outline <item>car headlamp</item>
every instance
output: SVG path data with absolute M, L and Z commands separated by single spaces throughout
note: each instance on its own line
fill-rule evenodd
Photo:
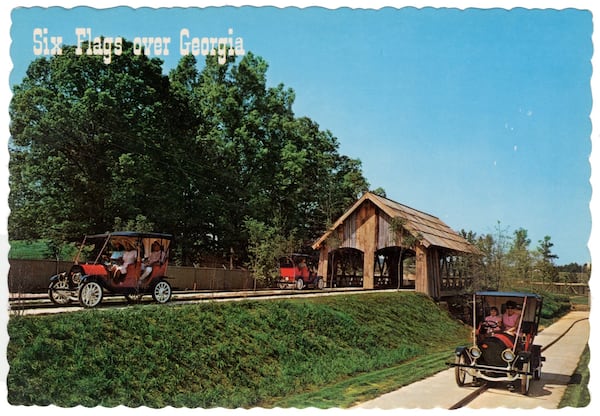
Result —
M 511 349 L 505 349 L 501 354 L 502 359 L 508 363 L 514 361 L 515 357 L 515 355 Z
M 482 354 L 481 350 L 476 346 L 474 346 L 469 349 L 469 351 L 470 355 L 474 358 L 479 358 Z

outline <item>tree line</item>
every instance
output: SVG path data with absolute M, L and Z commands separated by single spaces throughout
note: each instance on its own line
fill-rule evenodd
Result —
M 300 246 L 313 240 L 358 197 L 369 188 L 359 160 L 340 154 L 338 138 L 309 118 L 295 116 L 293 109 L 295 91 L 283 85 L 267 86 L 267 61 L 249 52 L 242 58 L 230 57 L 223 66 L 210 54 L 202 67 L 192 54 L 182 57 L 175 68 L 164 74 L 161 60 L 131 53 L 132 43 L 124 39 L 123 52 L 106 65 L 101 56 L 75 55 L 75 46 L 64 46 L 62 55 L 36 59 L 29 66 L 21 83 L 13 87 L 13 97 L 10 104 L 9 181 L 10 186 L 8 231 L 10 240 L 48 239 L 57 247 L 63 242 L 80 241 L 82 235 L 126 228 L 170 233 L 175 236 L 175 257 L 180 264 L 227 263 L 243 264 L 247 257 L 250 234 L 266 227 L 281 235 L 292 236 Z
M 338 138 L 307 117 L 297 117 L 293 112 L 294 90 L 283 85 L 267 86 L 268 62 L 250 52 L 240 59 L 231 56 L 223 66 L 210 54 L 201 67 L 193 55 L 184 56 L 166 76 L 163 72 L 162 60 L 132 53 L 133 43 L 123 40 L 124 52 L 105 65 L 101 56 L 75 54 L 75 46 L 64 46 L 62 55 L 36 59 L 29 66 L 22 82 L 14 87 L 9 110 L 11 119 L 8 233 L 11 240 L 46 239 L 57 253 L 65 242 L 80 242 L 82 235 L 124 229 L 170 233 L 175 236 L 174 257 L 180 265 L 249 265 L 258 274 L 268 274 L 267 268 L 277 252 L 289 252 L 310 244 L 370 186 L 363 175 L 360 161 L 340 154 Z M 550 237 L 543 238 L 534 249 L 525 229 L 517 229 L 512 236 L 498 222 L 495 232 L 484 235 L 462 230 L 461 234 L 480 249 L 482 255 L 470 262 L 485 285 L 493 287 L 518 279 L 560 280 Z M 562 271 L 575 279 L 582 267 L 573 265 Z M 385 196 L 385 189 L 372 191 Z
M 481 235 L 471 231 L 461 230 L 460 234 L 479 249 L 480 255 L 473 256 L 468 263 L 469 273 L 477 278 L 477 288 L 506 289 L 525 286 L 530 283 L 588 283 L 591 271 L 590 266 L 573 263 L 563 266 L 556 265 L 556 260 L 560 257 L 553 252 L 553 243 L 550 236 L 546 235 L 534 247 L 526 229 L 520 227 L 509 234 L 509 228 L 497 221 L 493 232 Z

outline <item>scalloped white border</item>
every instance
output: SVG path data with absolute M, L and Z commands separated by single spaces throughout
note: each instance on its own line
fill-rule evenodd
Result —
M 2 0 L 0 19 L 0 50 L 3 58 L 0 68 L 0 94 L 1 100 L 0 123 L 3 127 L 2 136 L 8 139 L 8 106 L 11 94 L 8 79 L 12 68 L 10 56 L 10 11 L 15 7 L 42 6 L 48 7 L 52 6 L 73 7 L 85 5 L 97 8 L 122 6 L 159 8 L 166 7 L 248 6 L 304 7 L 317 6 L 333 9 L 343 7 L 377 9 L 388 6 L 401 8 L 406 6 L 452 8 L 464 9 L 472 7 L 485 9 L 490 8 L 566 9 L 573 8 L 592 11 L 594 28 L 592 40 L 595 47 L 592 62 L 594 68 L 600 68 L 597 64 L 600 41 L 600 0 L 522 0 L 484 1 L 436 0 L 422 1 L 349 0 L 307 1 L 277 0 L 273 1 L 257 0 L 214 0 L 210 1 L 178 0 L 170 2 L 163 0 L 131 0 L 127 1 L 105 0 L 90 2 L 71 0 L 52 1 L 44 0 Z M 2 357 L 0 363 L 2 379 L 0 383 L 0 410 L 12 415 L 21 414 L 36 415 L 40 412 L 61 415 L 103 414 L 107 412 L 147 414 L 158 412 L 170 415 L 174 410 L 177 414 L 204 412 L 220 414 L 247 412 L 254 414 L 270 413 L 275 415 L 286 414 L 311 414 L 323 412 L 338 414 L 352 413 L 362 415 L 382 414 L 389 415 L 389 412 L 368 410 L 334 410 L 320 411 L 313 409 L 302 411 L 292 409 L 267 411 L 263 409 L 233 410 L 164 409 L 160 410 L 142 408 L 138 409 L 117 408 L 111 409 L 89 409 L 81 407 L 66 409 L 53 407 L 39 408 L 14 407 L 7 404 L 6 378 L 8 367 L 5 354 L 8 336 L 6 332 L 8 303 L 7 280 L 2 278 L 0 286 L 0 300 L 4 312 L 0 314 Z M 591 182 L 593 190 L 599 186 L 600 154 L 599 106 L 594 100 L 590 117 L 592 121 L 592 149 L 590 157 L 591 169 Z M 8 276 L 8 238 L 7 231 L 8 203 L 4 202 L 0 206 L 0 263 L 0 276 Z M 592 227 L 589 245 L 593 264 L 600 260 L 599 227 L 597 223 L 600 206 L 599 197 L 593 191 L 590 206 L 592 217 Z M 562 415 L 576 413 L 595 414 L 600 384 L 596 374 L 593 370 L 589 386 L 593 402 L 588 408 L 554 410 Z M 0 190 L 3 201 L 7 201 L 8 193 L 8 155 L 7 144 L 4 140 L 0 152 Z M 595 326 L 597 317 L 596 308 L 592 307 L 591 321 L 592 331 L 590 346 L 592 350 L 591 367 L 595 369 L 597 346 Z M 490 409 L 483 411 L 460 410 L 461 414 L 497 414 L 505 416 L 508 410 Z M 599 75 L 594 69 L 591 82 L 593 100 L 598 97 Z M 592 304 L 595 305 L 596 280 L 599 273 L 593 268 L 591 282 Z M 441 409 L 428 410 L 410 409 L 411 414 L 436 414 L 449 412 Z M 549 411 L 533 410 L 526 414 L 545 414 Z

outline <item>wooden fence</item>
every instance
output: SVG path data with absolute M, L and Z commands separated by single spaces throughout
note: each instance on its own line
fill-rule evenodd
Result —
M 170 265 L 168 269 L 168 275 L 171 279 L 170 283 L 175 290 L 207 290 L 212 291 L 254 289 L 254 280 L 252 274 L 245 270 L 230 270 L 222 268 L 209 268 L 179 267 Z M 25 260 L 9 259 L 10 267 L 8 277 L 9 293 L 41 293 L 47 291 L 50 277 L 60 272 L 69 270 L 72 265 L 71 262 L 44 260 Z

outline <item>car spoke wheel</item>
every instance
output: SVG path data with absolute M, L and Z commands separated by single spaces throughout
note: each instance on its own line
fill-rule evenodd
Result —
M 164 280 L 159 280 L 156 284 L 153 289 L 152 295 L 154 300 L 159 303 L 165 303 L 169 301 L 171 297 L 172 292 L 170 284 Z
M 465 385 L 466 383 L 467 369 L 463 366 L 468 364 L 466 356 L 463 352 L 460 355 L 456 356 L 455 361 L 457 365 L 455 368 L 455 379 L 458 386 L 461 387 Z
M 69 304 L 71 300 L 70 297 L 71 291 L 67 280 L 58 280 L 51 283 L 49 287 L 48 293 L 50 298 L 52 302 L 58 305 L 64 305 Z
M 87 308 L 92 308 L 98 305 L 102 300 L 103 294 L 103 290 L 99 283 L 92 281 L 86 283 L 80 288 L 79 295 L 79 301 L 81 305 Z
M 530 385 L 530 383 L 532 376 L 528 374 L 522 374 L 521 379 L 521 393 L 525 395 L 527 395 L 529 391 Z M 522 371 L 525 372 L 529 372 L 530 368 L 530 364 L 531 363 L 527 362 L 523 364 Z
M 325 287 L 324 280 L 323 278 L 318 278 L 317 283 L 316 285 L 317 289 L 321 290 Z

